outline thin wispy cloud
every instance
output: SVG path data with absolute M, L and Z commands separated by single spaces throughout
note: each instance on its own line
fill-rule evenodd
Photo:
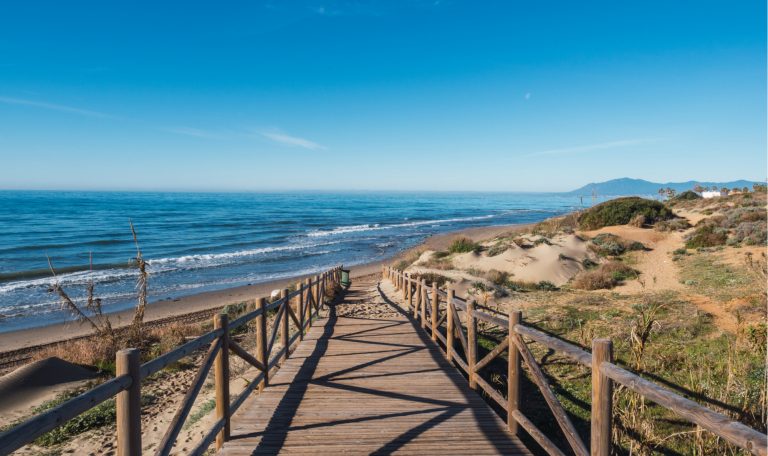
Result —
M 264 137 L 278 144 L 293 147 L 299 147 L 312 150 L 323 150 L 327 148 L 312 141 L 300 137 L 294 136 L 278 131 L 260 131 L 259 134 Z
M 226 135 L 219 133 L 191 127 L 180 126 L 178 127 L 172 127 L 162 128 L 163 131 L 170 133 L 187 136 L 206 139 L 226 139 Z
M 16 105 L 33 107 L 50 110 L 86 116 L 101 118 L 114 118 L 114 116 L 105 113 L 69 106 L 33 100 L 0 96 L 0 103 L 11 105 Z
M 545 150 L 531 153 L 523 156 L 537 156 L 556 155 L 575 154 L 594 151 L 611 149 L 634 146 L 656 142 L 658 139 L 625 139 L 627 140 L 622 140 L 600 143 L 578 146 Z

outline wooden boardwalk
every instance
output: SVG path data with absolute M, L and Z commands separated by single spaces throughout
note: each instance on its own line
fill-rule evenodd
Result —
M 258 454 L 490 454 L 530 454 L 520 441 L 507 432 L 506 425 L 467 384 L 458 371 L 446 361 L 443 354 L 401 313 L 377 293 L 375 281 L 353 285 L 342 302 L 331 308 L 326 318 L 319 320 L 272 380 L 264 392 L 249 399 L 232 419 L 232 436 L 219 453 L 225 455 Z

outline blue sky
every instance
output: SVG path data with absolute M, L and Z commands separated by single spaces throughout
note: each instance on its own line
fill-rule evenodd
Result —
M 176 2 L 29 2 L 3 2 L 0 11 L 0 188 L 202 190 L 336 189 L 565 191 L 589 182 L 627 176 L 659 181 L 766 179 L 766 14 L 764 1 L 450 1 Z

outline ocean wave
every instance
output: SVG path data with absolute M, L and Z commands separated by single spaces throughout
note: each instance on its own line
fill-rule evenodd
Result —
M 441 219 L 418 221 L 387 225 L 373 224 L 365 224 L 337 227 L 330 230 L 316 230 L 306 234 L 310 237 L 321 237 L 351 233 L 383 230 L 430 225 L 436 225 L 444 223 L 453 223 L 489 219 L 503 214 L 489 214 L 487 215 L 458 218 Z
M 48 288 L 57 282 L 63 286 L 75 286 L 86 285 L 92 281 L 97 284 L 137 278 L 138 271 L 130 265 L 125 264 L 117 265 L 112 264 L 107 269 L 102 266 L 92 270 L 82 267 L 76 267 L 57 269 L 59 273 L 56 277 L 52 277 L 49 271 L 36 270 L 13 274 L 13 278 L 27 280 L 16 280 L 0 284 L 0 294 L 15 292 L 20 290 L 36 288 Z M 147 260 L 148 272 L 153 275 L 184 270 L 199 269 L 227 265 L 242 259 L 273 253 L 305 250 L 337 244 L 343 241 L 329 241 L 327 242 L 303 243 L 280 246 L 267 247 L 220 253 L 187 255 Z M 313 256 L 321 253 L 313 252 Z

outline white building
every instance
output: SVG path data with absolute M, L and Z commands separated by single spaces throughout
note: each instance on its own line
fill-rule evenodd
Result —
M 707 199 L 711 198 L 720 197 L 724 194 L 720 191 L 703 191 L 701 194 L 703 198 Z

